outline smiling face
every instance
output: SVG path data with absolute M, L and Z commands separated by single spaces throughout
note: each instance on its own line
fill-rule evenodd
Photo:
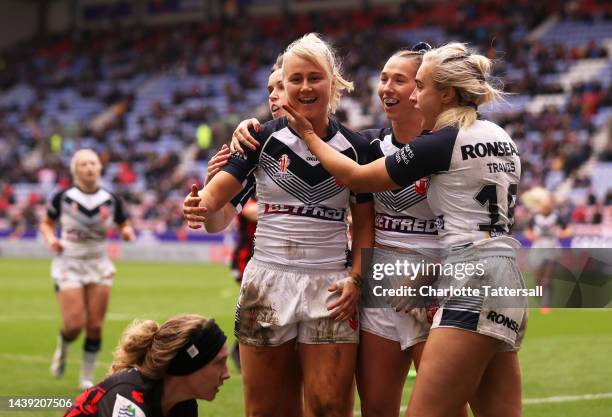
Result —
M 378 87 L 378 94 L 388 119 L 392 121 L 397 121 L 413 112 L 415 103 L 409 99 L 415 87 L 415 75 L 418 68 L 418 61 L 412 58 L 396 56 L 392 56 L 385 65 L 380 75 Z
M 285 56 L 283 64 L 283 82 L 288 102 L 300 113 L 312 122 L 326 120 L 332 91 L 332 83 L 329 73 L 324 69 L 312 62 L 294 55 Z
M 286 103 L 286 96 L 284 88 L 282 81 L 282 73 L 281 69 L 277 69 L 269 76 L 267 88 L 269 96 L 268 97 L 269 108 L 273 118 L 274 119 L 284 116 L 285 113 L 281 106 Z
M 198 370 L 186 376 L 186 386 L 195 398 L 211 401 L 215 398 L 225 380 L 229 379 L 230 375 L 227 365 L 228 351 L 227 344 L 225 344 L 213 360 L 205 366 Z
M 411 95 L 410 100 L 415 104 L 415 108 L 421 111 L 423 118 L 423 129 L 433 129 L 438 117 L 446 107 L 443 102 L 444 90 L 439 89 L 434 82 L 433 77 L 435 66 L 434 62 L 424 62 L 419 68 L 415 77 L 416 87 Z

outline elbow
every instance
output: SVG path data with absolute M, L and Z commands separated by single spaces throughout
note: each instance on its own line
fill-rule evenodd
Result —
M 204 226 L 206 232 L 211 233 L 218 233 L 222 232 L 225 228 L 226 227 L 220 227 L 223 225 L 217 224 L 213 223 L 215 222 L 211 222 L 209 223 L 205 223 Z

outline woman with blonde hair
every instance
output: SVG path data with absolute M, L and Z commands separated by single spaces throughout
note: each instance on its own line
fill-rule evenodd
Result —
M 521 166 L 516 145 L 503 129 L 493 123 L 478 118 L 477 107 L 498 98 L 502 94 L 490 82 L 491 61 L 485 57 L 470 52 L 464 44 L 452 43 L 426 52 L 416 76 L 416 87 L 410 98 L 423 115 L 423 128 L 432 131 L 415 139 L 395 153 L 364 166 L 360 166 L 332 149 L 318 136 L 317 132 L 300 110 L 287 105 L 289 124 L 304 139 L 310 150 L 329 171 L 355 192 L 392 190 L 424 177 L 430 176 L 427 198 L 436 217 L 444 255 L 444 263 L 452 266 L 472 264 L 472 269 L 480 264 L 481 275 L 473 275 L 462 281 L 464 288 L 477 289 L 485 285 L 517 290 L 525 288 L 513 252 L 520 244 L 510 236 Z M 434 316 L 432 327 L 424 349 L 419 372 L 407 411 L 408 416 L 445 416 L 458 414 L 465 403 L 469 402 L 476 415 L 512 417 L 521 415 L 521 386 L 517 352 L 524 334 L 527 318 L 526 299 L 522 297 L 509 301 L 473 293 L 465 296 L 453 296 L 441 299 L 441 307 Z M 442 278 L 441 286 L 459 281 L 452 276 Z
M 353 382 L 359 332 L 356 311 L 359 294 L 360 259 L 355 259 L 352 271 L 347 270 L 348 242 L 346 216 L 350 206 L 354 224 L 353 245 L 354 253 L 372 245 L 373 206 L 370 195 L 354 195 L 323 168 L 283 117 L 262 125 L 260 130 L 249 132 L 261 145 L 257 151 L 246 150 L 245 155 L 233 154 L 228 163 L 199 193 L 201 207 L 194 207 L 190 214 L 198 214 L 200 219 L 191 217 L 192 222 L 202 221 L 219 210 L 238 192 L 249 175 L 254 174 L 257 186 L 258 221 L 254 253 L 244 272 L 236 314 L 235 335 L 239 341 L 247 416 L 279 416 L 283 413 L 278 400 L 285 395 L 285 386 L 296 346 L 303 374 L 305 416 L 351 416 L 353 407 Z M 344 90 L 352 90 L 352 84 L 343 78 L 337 59 L 329 45 L 315 34 L 309 34 L 290 44 L 283 55 L 282 74 L 287 101 L 304 113 L 318 134 L 326 139 L 331 147 L 357 163 L 366 163 L 369 144 L 360 136 L 343 126 L 332 115 Z
M 134 232 L 128 218 L 128 214 L 119 198 L 99 185 L 102 165 L 97 154 L 92 149 L 81 149 L 74 154 L 70 165 L 74 185 L 54 195 L 48 205 L 46 217 L 40 225 L 40 231 L 54 255 L 51 266 L 51 274 L 54 281 L 62 318 L 62 324 L 51 366 L 51 372 L 57 379 L 64 375 L 69 348 L 84 327 L 86 331 L 80 379 L 81 390 L 91 386 L 97 359 L 100 350 L 103 324 L 115 272 L 115 268 L 106 251 L 107 232 L 114 224 L 118 226 L 121 238 L 127 241 L 134 240 Z M 59 240 L 55 235 L 56 222 L 61 227 L 61 236 Z
M 419 367 L 421 353 L 430 328 L 427 316 L 422 314 L 424 309 L 418 309 L 408 312 L 403 309 L 399 311 L 385 303 L 376 305 L 366 302 L 360 309 L 360 339 L 356 377 L 362 416 L 398 416 L 405 382 L 412 361 Z M 437 256 L 439 240 L 435 224 L 435 218 L 426 200 L 427 177 L 393 191 L 374 194 L 375 213 L 374 230 L 376 247 L 399 254 L 404 259 L 412 257 L 415 262 Z M 422 117 L 409 98 L 415 86 L 414 78 L 426 51 L 432 48 L 427 43 L 419 42 L 410 49 L 399 50 L 388 59 L 380 73 L 377 93 L 391 126 L 380 129 L 368 129 L 360 132 L 370 143 L 370 159 L 374 160 L 394 153 L 421 133 Z M 248 128 L 258 128 L 259 122 L 255 119 L 250 119 L 242 122 L 233 137 L 231 147 L 242 153 L 241 144 L 256 150 L 257 141 L 249 135 Z M 435 311 L 430 308 L 429 315 Z
M 214 215 L 206 218 L 205 228 L 209 232 L 216 232 L 225 229 L 235 217 L 238 221 L 238 243 L 232 256 L 232 273 L 240 285 L 246 266 L 253 254 L 254 235 L 257 221 L 257 203 L 253 196 L 255 188 L 255 177 L 251 174 L 239 194 Z M 301 417 L 303 408 L 302 380 L 298 354 L 294 351 L 294 357 L 287 366 L 285 395 L 278 399 L 281 416 L 288 416 Z M 267 84 L 268 98 L 268 105 L 272 119 L 277 119 L 285 115 L 282 106 L 286 101 L 286 96 L 282 82 L 282 54 L 280 54 L 271 69 Z M 212 157 L 208 164 L 206 184 L 227 164 L 230 154 L 228 146 L 224 144 L 220 151 Z M 197 194 L 197 185 L 192 185 L 193 193 L 186 197 L 183 209 L 185 217 L 191 227 L 196 228 L 202 227 L 196 222 L 205 220 L 194 214 L 190 211 L 199 209 L 191 206 L 195 201 L 196 206 L 199 201 Z M 239 371 L 241 370 L 239 344 L 237 340 L 231 350 L 231 357 Z M 247 126 L 254 121 L 258 123 L 257 119 L 250 119 L 240 124 Z M 234 133 L 234 137 L 241 133 L 238 128 Z
M 198 315 L 181 315 L 167 321 L 161 325 L 151 320 L 136 322 L 126 329 L 114 354 L 114 360 L 110 368 L 108 377 L 79 396 L 64 417 L 91 416 L 103 417 L 120 416 L 149 417 L 190 417 L 198 415 L 196 398 L 212 402 L 224 381 L 230 377 L 227 366 L 228 349 L 226 343 L 226 336 L 214 321 Z

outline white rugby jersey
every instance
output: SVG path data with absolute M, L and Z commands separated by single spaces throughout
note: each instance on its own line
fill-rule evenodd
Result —
M 431 175 L 428 192 L 430 206 L 437 217 L 438 227 L 443 248 L 454 249 L 473 244 L 491 247 L 517 247 L 519 242 L 509 236 L 514 220 L 514 213 L 521 170 L 521 164 L 516 145 L 502 128 L 488 121 L 478 120 L 466 129 L 446 128 L 420 136 L 386 159 L 386 168 L 393 181 L 401 185 L 406 185 L 417 179 Z
M 346 216 L 351 192 L 325 170 L 298 135 L 288 127 L 286 118 L 281 118 L 262 125 L 259 134 L 251 129 L 250 133 L 260 144 L 256 151 L 245 149 L 245 154 L 233 153 L 223 170 L 231 174 L 243 183 L 253 173 L 255 178 L 258 209 L 258 220 L 255 239 L 254 259 L 289 266 L 336 270 L 344 268 L 347 262 L 348 245 Z M 356 133 L 348 129 L 331 117 L 328 134 L 324 140 L 335 149 L 359 163 L 367 163 L 369 143 Z M 358 194 L 353 201 L 358 203 L 371 201 L 371 194 Z
M 428 177 L 411 182 L 408 186 L 395 190 L 374 193 L 375 215 L 375 240 L 377 244 L 413 250 L 435 249 L 439 248 L 439 240 L 436 222 L 436 217 L 429 206 L 427 199 Z M 396 140 L 390 127 L 382 129 L 369 129 L 359 133 L 370 141 L 370 161 L 394 154 L 405 145 Z
M 55 194 L 47 208 L 47 216 L 54 221 L 59 221 L 61 232 L 60 242 L 64 248 L 62 256 L 81 258 L 94 258 L 106 256 L 106 234 L 115 222 L 118 226 L 129 219 L 120 199 L 105 189 L 101 188 L 92 193 L 83 192 L 76 185 Z
M 539 237 L 536 241 L 532 243 L 532 247 L 537 248 L 555 248 L 561 245 L 558 236 L 561 231 L 567 227 L 566 223 L 556 211 L 552 211 L 548 216 L 540 213 L 536 214 L 529 222 L 529 228 Z

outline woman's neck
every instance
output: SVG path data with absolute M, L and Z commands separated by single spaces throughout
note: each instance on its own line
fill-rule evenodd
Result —
M 400 122 L 395 121 L 391 121 L 392 128 L 395 139 L 400 143 L 404 144 L 408 143 L 416 137 L 419 136 L 422 130 L 422 121 L 420 117 L 418 118 L 413 118 Z
M 169 415 L 170 412 L 175 405 L 179 403 L 190 399 L 191 397 L 185 394 L 181 388 L 184 384 L 174 378 L 174 377 L 168 376 L 164 379 L 163 386 L 163 390 L 162 394 L 161 403 L 162 414 L 165 416 Z
M 329 119 L 327 115 L 325 115 L 325 117 L 318 118 L 315 120 L 310 120 L 311 123 L 313 127 L 315 133 L 322 139 L 326 137 L 327 135 L 329 124 Z
M 92 193 L 96 191 L 99 187 L 98 183 L 96 182 L 90 183 L 77 180 L 73 181 L 77 187 L 81 190 L 87 193 Z

